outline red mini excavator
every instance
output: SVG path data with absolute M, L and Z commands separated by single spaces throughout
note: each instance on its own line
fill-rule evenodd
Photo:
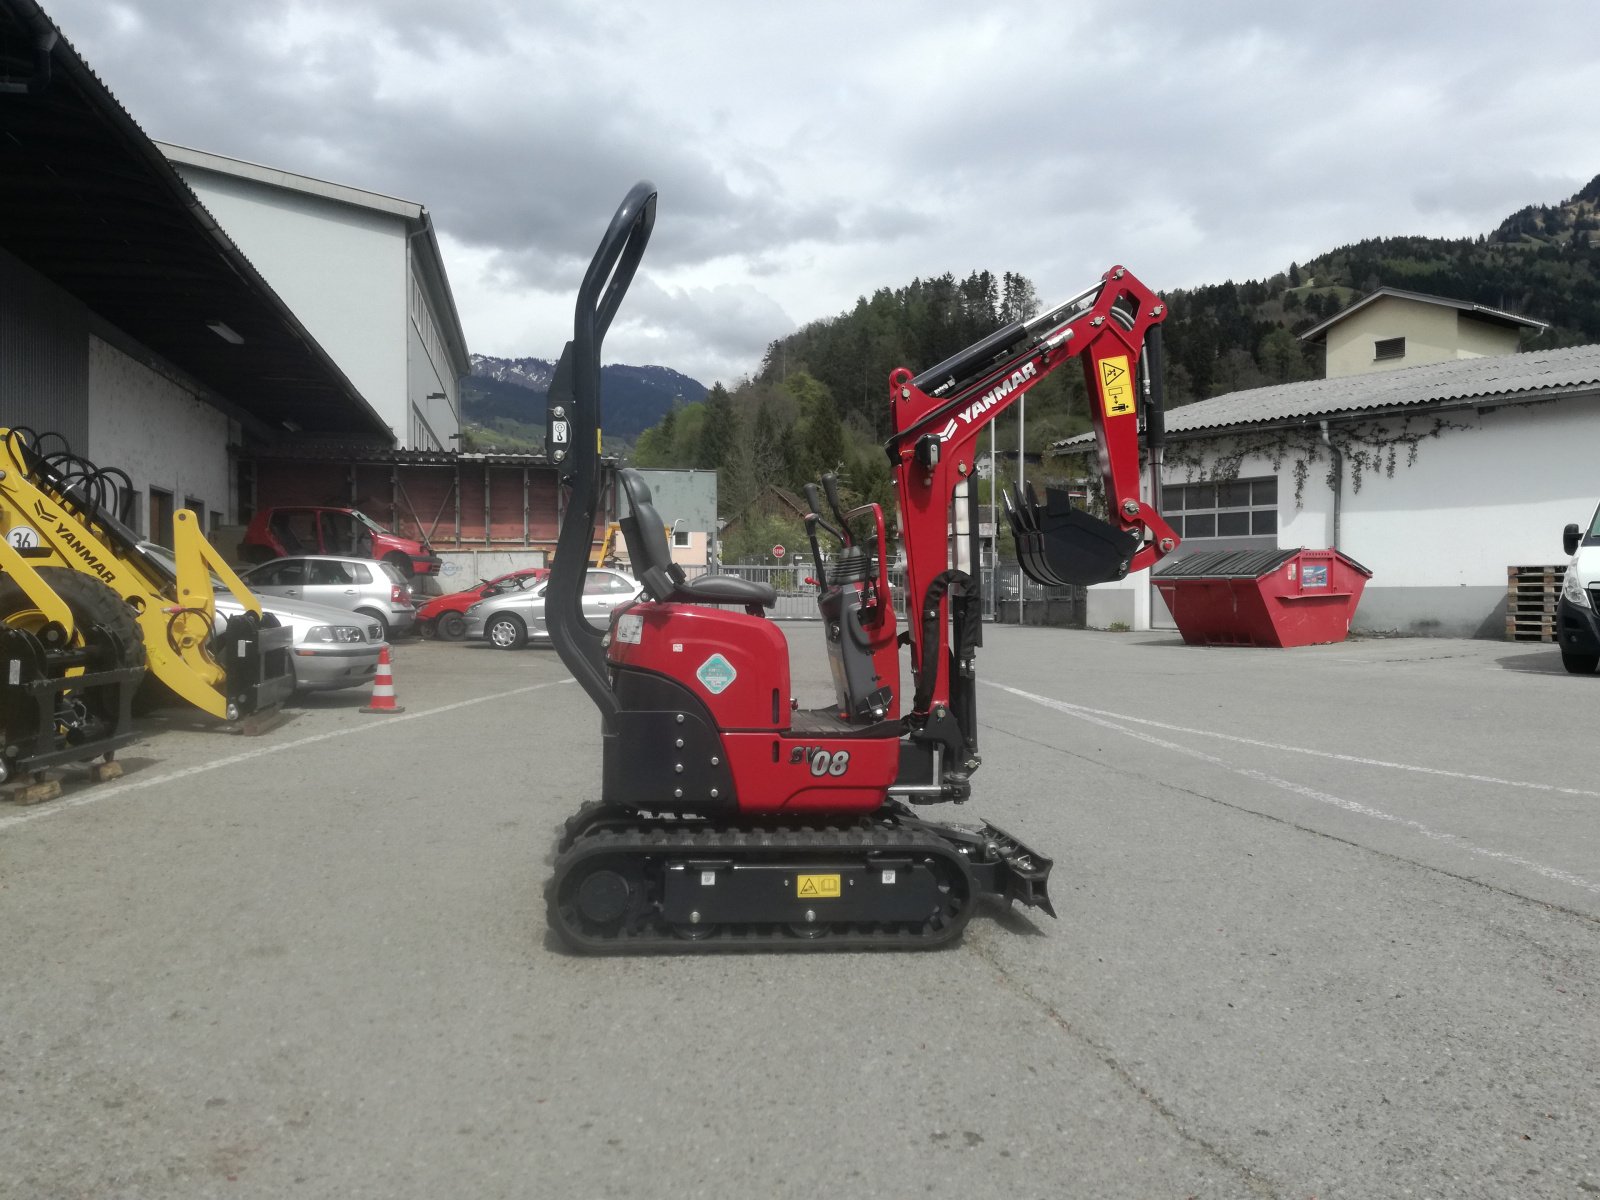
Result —
M 640 261 L 654 223 L 655 189 L 640 182 L 616 212 L 579 290 L 574 331 L 551 384 L 547 446 L 570 492 L 545 601 L 546 625 L 563 660 L 601 711 L 603 742 L 602 793 L 567 821 L 546 893 L 549 923 L 567 946 L 586 953 L 766 947 L 931 948 L 957 939 L 981 896 L 1053 910 L 1046 889 L 1052 861 L 993 825 L 960 826 L 924 820 L 918 806 L 967 800 L 978 765 L 975 652 L 980 642 L 976 493 L 972 481 L 978 432 L 1059 365 L 1078 357 L 1087 373 L 1111 522 L 1072 506 L 1065 492 L 1020 490 L 1004 499 L 1025 571 L 1041 582 L 1084 584 L 1119 579 L 1175 548 L 1178 538 L 1139 494 L 1138 411 L 1144 407 L 1149 437 L 1159 438 L 1159 299 L 1121 267 L 1051 312 L 1010 325 L 921 375 L 899 368 L 889 380 L 894 433 L 886 446 L 896 480 L 906 567 L 907 631 L 902 634 L 892 600 L 890 527 L 876 503 L 845 510 L 831 475 L 807 488 L 809 533 L 835 695 L 824 708 L 801 709 L 793 696 L 785 634 L 765 615 L 776 595 L 767 584 L 721 574 L 689 579 L 673 561 L 649 488 L 632 469 L 616 472 L 630 512 L 620 522 L 644 596 L 596 630 L 583 617 L 582 592 L 600 496 L 600 356 L 602 341 Z M 915 694 L 902 695 L 901 646 L 908 646 Z

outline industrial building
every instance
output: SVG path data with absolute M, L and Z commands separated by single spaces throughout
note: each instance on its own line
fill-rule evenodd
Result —
M 175 508 L 192 508 L 223 551 L 260 504 L 311 503 L 359 506 L 402 532 L 429 536 L 439 548 L 465 547 L 473 570 L 485 552 L 536 563 L 553 543 L 559 508 L 554 470 L 542 456 L 460 456 L 457 379 L 469 369 L 467 350 L 429 214 L 415 203 L 151 140 L 33 0 L 0 0 L 0 304 L 0 425 L 45 435 L 47 446 L 126 473 L 127 485 L 117 500 L 136 532 L 166 541 Z
M 1498 638 L 1505 635 L 1508 568 L 1564 562 L 1560 533 L 1567 522 L 1586 520 L 1600 494 L 1588 449 L 1600 424 L 1600 344 L 1553 350 L 1441 359 L 1415 366 L 1241 391 L 1176 408 L 1166 414 L 1168 440 L 1159 507 L 1185 541 L 1177 553 L 1236 548 L 1337 548 L 1374 572 L 1351 626 L 1356 632 Z M 1089 589 L 1087 622 L 1094 627 L 1172 628 L 1167 607 L 1146 573 Z M 1084 438 L 1059 443 L 1056 452 L 1083 452 Z

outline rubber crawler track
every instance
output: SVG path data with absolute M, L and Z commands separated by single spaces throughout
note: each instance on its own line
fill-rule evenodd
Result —
M 801 950 L 934 949 L 958 939 L 976 904 L 979 894 L 958 845 L 932 826 L 892 807 L 868 819 L 849 822 L 747 826 L 668 817 L 638 817 L 588 804 L 566 823 L 556 848 L 555 870 L 546 888 L 547 919 L 562 943 L 585 954 L 690 953 L 761 949 Z M 671 860 L 715 858 L 750 862 L 780 858 L 802 870 L 811 857 L 822 867 L 881 854 L 916 860 L 931 870 L 943 891 L 944 903 L 923 922 L 823 922 L 799 930 L 783 923 L 722 924 L 710 930 L 673 928 L 659 912 L 666 865 Z M 634 885 L 628 912 L 619 920 L 599 927 L 581 916 L 573 897 L 588 867 L 631 870 Z

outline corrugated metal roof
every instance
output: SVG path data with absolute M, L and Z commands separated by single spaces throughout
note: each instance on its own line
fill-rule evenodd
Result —
M 1165 423 L 1169 437 L 1310 420 L 1471 402 L 1494 403 L 1530 401 L 1557 395 L 1600 395 L 1600 343 L 1575 347 L 1445 362 L 1339 378 L 1298 382 L 1236 392 L 1167 410 Z M 1067 450 L 1092 443 L 1093 434 L 1083 434 L 1054 443 L 1052 450 Z
M 253 448 L 242 456 L 248 459 L 335 462 L 347 462 L 361 464 L 432 465 L 450 466 L 484 464 L 494 466 L 543 468 L 552 466 L 551 460 L 542 453 L 482 452 L 422 449 L 401 449 L 364 442 L 330 439 L 298 438 Z M 607 455 L 600 460 L 606 467 L 614 467 L 618 461 L 615 456 Z
M 0 78 L 36 80 L 27 94 L 7 94 L 0 108 L 0 244 L 27 266 L 198 383 L 208 401 L 268 437 L 286 428 L 357 437 L 392 439 L 392 431 L 224 232 L 164 157 L 63 36 L 48 53 L 49 76 L 37 75 L 36 38 L 56 28 L 34 0 L 0 0 Z

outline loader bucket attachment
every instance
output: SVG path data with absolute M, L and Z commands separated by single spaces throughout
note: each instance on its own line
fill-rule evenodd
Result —
M 1048 586 L 1088 585 L 1124 579 L 1140 542 L 1135 532 L 1123 531 L 1073 505 L 1066 490 L 1047 487 L 1045 503 L 1040 504 L 1031 485 L 1019 485 L 1014 494 L 1002 491 L 1006 513 L 1014 533 L 1020 564 L 1031 579 Z

